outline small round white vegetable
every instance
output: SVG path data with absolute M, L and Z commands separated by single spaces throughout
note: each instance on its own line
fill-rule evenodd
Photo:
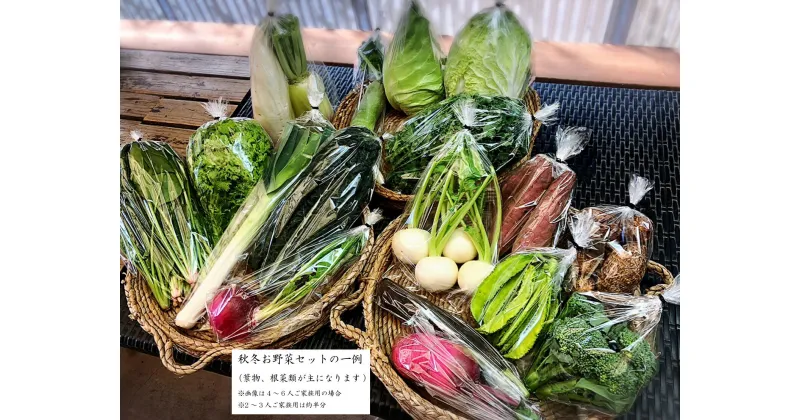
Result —
M 392 249 L 395 256 L 402 262 L 410 264 L 416 264 L 428 255 L 428 243 L 430 239 L 430 233 L 422 229 L 414 228 L 398 230 L 392 237 Z
M 488 275 L 493 271 L 494 267 L 492 264 L 482 261 L 475 260 L 464 263 L 459 270 L 458 275 L 458 284 L 460 289 L 467 292 L 473 292 Z
M 415 268 L 415 277 L 420 286 L 430 292 L 434 292 L 443 291 L 451 288 L 455 285 L 458 275 L 458 267 L 454 261 L 445 257 L 425 257 L 418 262 Z
M 461 264 L 475 259 L 477 255 L 477 251 L 469 235 L 465 232 L 463 228 L 458 228 L 453 232 L 445 245 L 443 252 L 443 255 L 451 259 L 458 264 Z

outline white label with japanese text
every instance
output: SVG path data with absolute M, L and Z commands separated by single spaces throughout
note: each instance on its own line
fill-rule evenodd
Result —
M 232 356 L 232 414 L 327 414 L 331 415 L 370 414 L 370 359 L 368 350 L 234 350 Z

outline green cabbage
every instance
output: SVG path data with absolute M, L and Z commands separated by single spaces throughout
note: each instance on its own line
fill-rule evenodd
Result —
M 208 224 L 215 239 L 220 237 L 230 221 L 255 184 L 262 176 L 273 154 L 271 138 L 258 122 L 252 119 L 238 118 L 222 118 L 205 124 L 198 129 L 190 140 L 187 152 L 187 161 L 193 183 L 208 220 Z
M 412 116 L 427 106 L 438 102 L 444 98 L 444 88 L 440 57 L 441 53 L 434 35 L 431 30 L 429 20 L 425 17 L 416 1 L 411 0 L 409 9 L 400 21 L 388 49 L 383 66 L 385 94 L 392 107 Z
M 520 98 L 525 92 L 530 83 L 531 75 L 531 55 L 532 43 L 529 35 L 512 11 L 502 6 L 495 6 L 473 16 L 456 36 L 449 53 L 444 74 L 447 97 L 461 93 Z

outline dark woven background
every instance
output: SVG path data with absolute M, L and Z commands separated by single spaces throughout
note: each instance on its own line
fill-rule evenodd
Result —
M 573 204 L 577 208 L 600 204 L 625 204 L 627 200 L 627 179 L 634 173 L 653 180 L 656 186 L 642 203 L 646 212 L 656 224 L 652 259 L 663 264 L 674 274 L 679 274 L 679 92 L 541 83 L 534 83 L 543 103 L 560 102 L 559 124 L 563 126 L 582 126 L 592 130 L 592 141 L 582 153 L 569 162 L 578 175 Z M 662 317 L 661 342 L 662 357 L 659 377 L 652 381 L 625 419 L 679 419 L 679 306 L 667 304 Z M 121 290 L 121 345 L 156 355 L 157 350 L 151 337 L 129 318 L 124 295 Z M 372 376 L 371 410 L 373 415 L 391 420 L 408 418 L 377 378 Z M 326 326 L 310 338 L 298 344 L 296 348 L 356 348 Z M 351 68 L 329 67 L 327 85 L 335 85 L 340 97 L 350 90 L 352 73 Z M 541 129 L 534 148 L 536 153 L 555 151 L 553 141 L 556 126 Z M 253 117 L 249 93 L 236 110 L 233 115 Z M 231 375 L 230 364 L 216 361 L 206 369 L 225 375 Z M 359 311 L 351 311 L 344 321 L 363 327 L 363 318 Z M 183 363 L 191 363 L 194 359 L 179 353 L 176 358 Z M 341 98 L 330 97 L 336 104 Z

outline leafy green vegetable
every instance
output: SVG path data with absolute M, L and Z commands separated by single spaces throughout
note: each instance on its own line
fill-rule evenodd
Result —
M 300 26 L 299 20 L 295 15 L 285 14 L 274 18 L 274 23 L 270 27 L 271 31 L 270 36 L 276 57 L 288 80 L 289 86 L 289 95 L 294 115 L 299 116 L 317 106 L 327 120 L 333 116 L 333 108 L 327 96 L 323 82 L 317 72 L 309 71 Z
M 431 161 L 415 192 L 409 216 L 409 228 L 424 228 L 430 232 L 429 249 L 428 256 L 441 256 L 445 246 L 453 233 L 458 227 L 463 227 L 469 235 L 478 253 L 478 260 L 493 263 L 497 255 L 497 244 L 499 240 L 499 229 L 502 219 L 498 179 L 492 167 L 470 133 L 466 129 L 456 133 Z M 487 217 L 486 223 L 482 220 Z
M 262 230 L 265 223 L 277 208 L 282 205 L 300 178 L 320 144 L 324 144 L 333 131 L 329 122 L 311 118 L 305 119 L 301 118 L 286 125 L 280 142 L 281 146 L 276 158 L 264 172 L 266 176 L 257 182 L 225 230 L 201 272 L 199 284 L 176 317 L 176 324 L 183 328 L 192 328 L 205 311 L 205 299 L 218 289 L 229 276 L 237 271 L 241 260 Z
M 384 81 L 387 99 L 393 108 L 401 111 L 408 115 L 414 115 L 426 107 L 436 103 L 444 98 L 444 88 L 439 46 L 430 26 L 430 22 L 424 15 L 416 0 L 410 0 L 408 9 L 398 24 L 383 64 Z
M 272 142 L 268 134 L 255 120 L 243 118 L 222 118 L 205 124 L 196 130 L 190 139 L 187 152 L 187 161 L 194 187 L 206 214 L 209 226 L 214 238 L 220 237 L 230 221 L 257 181 L 262 178 L 264 170 L 268 165 L 273 153 Z
M 360 45 L 357 51 L 358 61 L 356 68 L 357 73 L 356 80 L 363 84 L 366 81 L 374 81 L 383 79 L 384 47 L 380 35 L 380 31 L 376 30 Z
M 447 58 L 447 65 L 444 71 L 444 79 L 447 95 L 452 96 L 459 93 L 463 93 L 520 98 L 526 92 L 531 80 L 531 38 L 512 11 L 503 6 L 494 6 L 473 16 L 455 37 Z
M 458 95 L 446 99 L 438 104 L 430 107 L 405 122 L 400 131 L 392 136 L 385 136 L 384 164 L 388 170 L 385 174 L 387 188 L 407 194 L 411 194 L 423 171 L 436 153 L 438 153 L 445 141 L 456 132 L 464 129 L 464 125 L 457 114 L 461 103 L 472 101 L 474 112 L 474 121 L 467 128 L 484 150 L 495 171 L 501 171 L 527 154 L 530 146 L 530 138 L 532 127 L 532 117 L 521 100 L 502 97 L 493 97 L 478 95 Z
M 160 142 L 144 141 L 135 141 L 122 147 L 120 153 L 120 238 L 122 254 L 145 279 L 161 307 L 166 310 L 170 305 L 170 298 L 179 299 L 196 279 L 200 268 L 206 259 L 211 247 L 197 203 L 186 175 L 186 170 L 181 160 L 169 145 Z
M 280 271 L 292 273 L 289 279 L 279 273 L 275 276 L 277 270 L 267 270 L 268 276 L 262 280 L 264 290 L 270 290 L 280 287 L 280 290 L 269 303 L 260 307 L 254 316 L 258 329 L 274 324 L 274 321 L 284 317 L 275 318 L 275 316 L 284 313 L 286 309 L 299 303 L 310 297 L 311 293 L 325 285 L 326 281 L 349 266 L 361 253 L 369 237 L 369 228 L 363 225 L 344 232 L 338 232 L 329 237 L 324 237 L 297 253 L 301 260 L 306 260 L 299 269 L 283 270 L 286 264 L 279 264 Z
M 628 296 L 599 293 L 585 294 L 574 293 L 555 320 L 541 345 L 537 347 L 532 365 L 525 379 L 527 387 L 541 399 L 584 405 L 614 414 L 622 414 L 631 408 L 639 392 L 657 374 L 658 358 L 645 338 L 653 328 L 657 327 L 660 318 L 661 304 L 657 298 Z
M 335 133 L 333 137 L 323 144 L 298 183 L 272 213 L 255 239 L 255 245 L 248 255 L 248 263 L 252 269 L 259 269 L 280 262 L 286 254 L 291 254 L 292 248 L 303 245 L 316 238 L 349 228 L 361 218 L 363 210 L 370 200 L 374 186 L 374 167 L 380 155 L 380 145 L 372 132 L 362 127 L 349 127 Z

